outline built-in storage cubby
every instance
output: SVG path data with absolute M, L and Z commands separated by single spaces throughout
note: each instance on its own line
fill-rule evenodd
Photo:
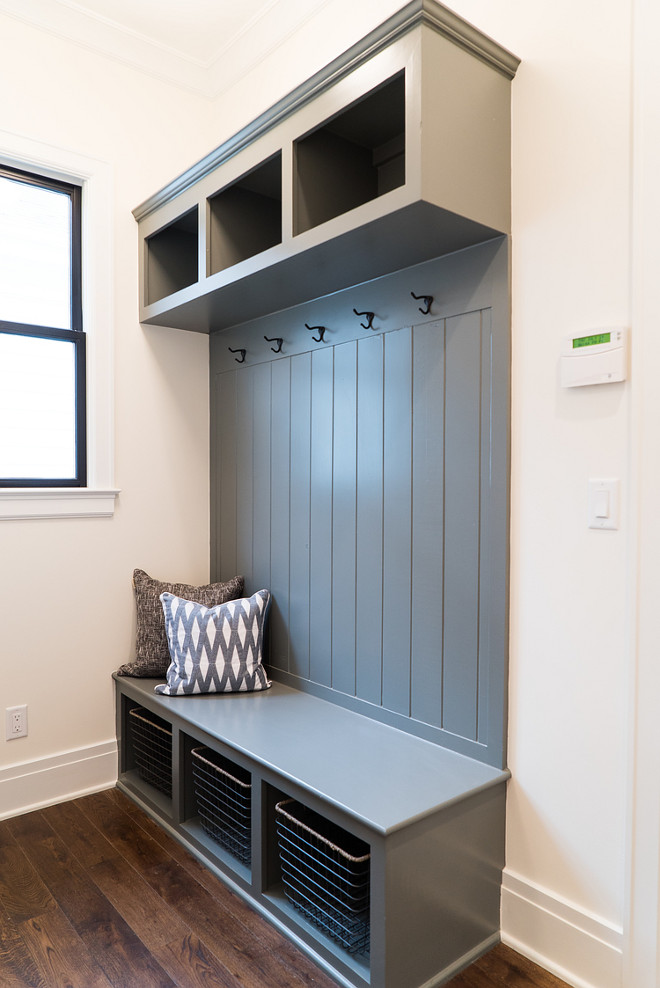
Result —
M 412 0 L 385 23 L 133 211 L 146 246 L 140 318 L 144 323 L 210 333 L 508 233 L 510 228 L 510 83 L 519 62 L 515 57 L 434 0 Z M 198 276 L 194 225 L 199 217 L 199 244 L 206 254 Z
M 294 233 L 301 233 L 404 185 L 405 181 L 405 73 L 400 74 L 378 87 L 323 124 L 295 142 L 294 194 L 295 198 Z
M 145 244 L 146 256 L 146 295 L 149 303 L 154 303 L 183 289 L 197 282 L 198 278 L 198 210 L 195 206 L 177 219 L 148 237 Z
M 249 772 L 211 748 L 201 745 L 190 749 L 194 796 L 197 812 L 203 829 L 210 838 L 244 864 L 250 865 L 252 836 L 251 827 L 251 778 Z
M 229 872 L 240 881 L 249 884 L 251 880 L 253 833 L 252 799 L 253 783 L 250 771 L 242 760 L 225 747 L 217 744 L 211 746 L 188 730 L 180 730 L 176 732 L 178 757 L 176 768 L 174 801 L 181 834 L 200 856 L 213 865 Z
M 141 789 L 152 803 L 169 816 L 172 811 L 172 774 L 173 760 L 171 724 L 153 711 L 131 700 L 127 700 L 122 708 L 122 729 L 124 738 L 123 761 L 123 771 L 127 780 L 133 780 Z
M 277 785 L 264 785 L 262 817 L 264 871 L 263 876 L 264 900 L 271 915 L 283 919 L 287 927 L 329 955 L 337 957 L 350 972 L 349 983 L 359 985 L 380 983 L 371 973 L 371 846 L 365 838 L 357 837 L 344 817 L 341 825 L 328 817 L 329 812 L 336 818 L 336 810 L 325 803 L 318 812 Z
M 281 152 L 268 160 L 208 199 L 209 274 L 214 274 L 262 252 L 280 243 L 282 239 L 282 169 Z
M 370 926 L 370 852 L 369 845 L 305 805 L 293 799 L 283 799 L 276 804 L 277 838 L 281 876 L 286 898 L 303 915 L 350 954 L 364 954 L 369 952 Z

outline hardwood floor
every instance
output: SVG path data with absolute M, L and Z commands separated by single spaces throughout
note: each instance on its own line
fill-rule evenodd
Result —
M 117 790 L 111 790 L 0 822 L 0 984 L 5 988 L 210 988 L 334 988 L 335 983 Z M 560 988 L 565 985 L 501 944 L 449 983 L 450 988 Z

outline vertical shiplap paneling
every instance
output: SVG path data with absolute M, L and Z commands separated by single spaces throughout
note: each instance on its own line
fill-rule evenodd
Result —
M 271 582 L 270 587 L 272 598 L 269 621 L 270 635 L 269 664 L 287 672 L 289 668 L 290 632 L 289 597 L 289 559 L 290 555 L 289 512 L 291 488 L 290 451 L 291 424 L 290 419 L 290 380 L 291 362 L 287 359 L 273 360 L 271 379 L 271 419 L 263 428 L 269 428 L 271 437 L 270 464 L 271 510 Z
M 218 422 L 222 423 L 222 427 L 215 430 L 215 441 L 217 445 L 217 475 L 215 479 L 219 499 L 216 531 L 218 540 L 216 575 L 219 580 L 227 580 L 239 573 L 237 559 L 236 492 L 237 486 L 236 463 L 236 448 L 238 433 L 236 415 L 236 395 L 237 377 L 236 372 L 230 371 L 216 376 Z
M 492 566 L 491 552 L 492 540 L 491 526 L 492 494 L 492 434 L 492 422 L 491 413 L 493 401 L 492 358 L 492 312 L 488 309 L 481 312 L 482 372 L 481 419 L 481 467 L 480 522 L 479 597 L 478 691 L 477 738 L 481 743 L 488 743 L 489 731 L 488 717 L 491 670 L 489 663 L 492 646 L 491 640 L 492 600 L 491 594 Z M 504 567 L 499 575 L 501 580 L 506 580 Z
M 237 535 L 236 556 L 238 569 L 245 577 L 246 594 L 251 594 L 260 587 L 254 587 L 253 576 L 253 460 L 254 418 L 253 389 L 254 368 L 243 368 L 236 374 L 237 394 L 236 408 L 237 412 L 237 432 L 236 455 L 237 473 L 236 496 L 236 523 Z
M 476 741 L 478 673 L 479 607 L 481 444 L 481 320 L 479 311 L 447 319 L 445 430 L 445 544 L 443 728 L 456 734 Z
M 271 364 L 266 363 L 255 366 L 253 373 L 253 493 L 252 497 L 253 515 L 253 570 L 252 577 L 255 590 L 271 588 Z
M 385 335 L 384 384 L 384 473 L 383 496 L 383 707 L 408 716 L 410 709 L 411 580 L 411 440 L 412 420 L 411 397 L 412 370 L 411 351 L 412 330 L 406 329 Z
M 220 386 L 219 375 L 211 368 L 209 385 L 210 413 L 210 437 L 209 452 L 210 488 L 210 582 L 216 582 L 220 579 L 222 550 L 220 528 L 221 506 L 220 474 L 221 454 L 221 441 L 213 425 L 219 420 L 219 404 Z M 213 340 L 209 340 L 209 358 L 213 367 Z
M 265 583 L 269 559 L 272 600 L 269 662 L 287 681 L 334 690 L 339 701 L 378 717 L 476 756 L 502 749 L 507 630 L 508 412 L 508 361 L 505 246 L 495 308 L 480 254 L 438 260 L 428 287 L 437 286 L 437 317 L 400 330 L 388 315 L 387 331 L 366 331 L 346 318 L 351 306 L 338 297 L 327 300 L 328 343 L 312 344 L 304 325 L 310 312 L 275 314 L 272 328 L 258 325 L 258 336 L 289 336 L 284 354 L 252 351 L 245 364 L 236 364 L 220 340 L 212 353 L 216 387 L 212 427 L 214 576 L 224 579 L 243 571 L 250 593 Z M 394 304 L 399 326 L 417 307 L 401 300 L 397 274 L 370 303 L 387 315 Z M 292 320 L 286 333 L 281 319 Z
M 443 532 L 444 506 L 444 460 L 445 330 L 444 320 L 415 327 L 413 341 L 413 452 L 412 483 L 413 496 L 412 593 L 411 715 L 416 719 L 440 727 L 442 715 L 443 576 L 444 537 Z
M 331 686 L 332 628 L 332 516 L 333 432 L 333 349 L 325 348 L 311 352 L 311 454 L 310 477 L 310 678 L 314 683 Z
M 357 467 L 356 598 L 356 695 L 369 703 L 380 704 L 382 687 L 382 604 L 383 582 L 382 564 L 383 542 L 383 357 L 384 337 L 380 335 L 360 340 L 358 344 L 357 413 Z
M 333 497 L 333 575 L 332 598 L 333 615 L 332 632 L 332 685 L 335 690 L 351 695 L 355 694 L 356 509 L 356 422 L 357 376 L 357 342 L 352 342 L 335 347 L 334 364 Z
M 291 392 L 290 397 L 291 435 L 290 548 L 290 673 L 306 679 L 310 678 L 310 489 L 311 451 L 310 447 L 311 415 L 311 353 L 306 353 L 291 357 Z

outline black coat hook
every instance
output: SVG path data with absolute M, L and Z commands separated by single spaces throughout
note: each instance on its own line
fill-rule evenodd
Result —
M 373 329 L 373 321 L 375 313 L 366 311 L 364 312 L 359 312 L 353 307 L 353 311 L 357 317 L 363 316 L 367 317 L 367 323 L 361 323 L 362 328 L 369 329 Z
M 432 295 L 417 295 L 411 291 L 411 295 L 414 299 L 419 300 L 423 300 L 426 308 L 419 307 L 419 311 L 424 315 L 430 314 L 431 305 L 432 305 L 434 298 Z
M 235 362 L 242 363 L 245 361 L 246 353 L 246 349 L 240 348 L 235 349 L 228 346 L 228 350 L 233 353 L 240 353 L 240 357 L 235 358 Z
M 325 342 L 324 335 L 327 327 L 321 326 L 309 326 L 306 322 L 305 324 L 306 328 L 311 331 L 318 330 L 319 334 L 318 338 L 313 336 L 312 339 L 316 342 Z
M 275 353 L 280 353 L 282 349 L 283 342 L 283 338 L 270 338 L 264 335 L 264 340 L 268 342 L 276 342 L 278 346 L 269 348 Z

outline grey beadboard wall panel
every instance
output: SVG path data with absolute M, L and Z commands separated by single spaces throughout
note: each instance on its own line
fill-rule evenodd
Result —
M 278 360 L 273 362 L 271 374 L 271 398 L 274 429 L 269 421 L 262 423 L 262 428 L 270 433 L 270 484 L 271 496 L 270 513 L 271 531 L 270 554 L 270 579 L 268 586 L 272 594 L 270 617 L 270 663 L 288 671 L 292 636 L 294 641 L 307 647 L 307 635 L 295 622 L 298 601 L 297 582 L 300 571 L 300 561 L 296 551 L 295 525 L 298 514 L 296 501 L 297 485 L 291 483 L 295 447 L 292 423 L 296 421 L 295 408 L 293 421 L 291 415 L 291 378 L 295 371 L 294 360 Z
M 262 587 L 253 578 L 253 564 L 254 500 L 255 480 L 253 472 L 254 464 L 254 435 L 260 424 L 255 422 L 253 417 L 254 379 L 254 368 L 248 367 L 245 374 L 236 375 L 236 433 L 239 438 L 235 448 L 236 494 L 236 514 L 235 518 L 237 545 L 236 564 L 238 571 L 244 575 L 247 592 L 251 594 Z M 259 464 L 259 483 L 264 482 L 266 474 L 262 464 Z
M 290 506 L 289 513 L 290 535 L 289 605 L 290 611 L 290 659 L 288 668 L 293 675 L 306 679 L 310 679 L 310 526 L 311 494 L 309 478 L 311 467 L 311 424 L 310 411 L 312 355 L 306 352 L 291 359 L 290 406 Z
M 333 520 L 332 559 L 332 659 L 331 680 L 332 688 L 349 695 L 355 695 L 356 581 L 356 548 L 357 526 L 356 512 L 357 478 L 356 443 L 357 421 L 357 340 L 336 347 L 334 353 L 332 516 Z
M 356 693 L 366 701 L 380 706 L 382 695 L 383 587 L 383 374 L 384 336 L 379 334 L 358 341 L 358 373 L 356 449 L 357 471 L 356 505 L 357 521 L 356 546 L 356 631 L 355 644 L 356 666 Z
M 491 562 L 493 546 L 497 534 L 493 529 L 493 521 L 497 522 L 497 510 L 493 511 L 493 503 L 497 497 L 493 475 L 493 456 L 486 456 L 486 444 L 482 442 L 480 522 L 479 569 L 479 655 L 488 653 L 492 617 L 496 606 L 505 606 L 496 602 L 496 596 L 500 589 L 493 581 Z M 482 387 L 481 424 L 482 433 L 492 429 L 493 411 L 493 389 L 492 385 L 494 370 L 492 343 L 492 308 L 481 312 L 482 369 L 487 366 L 489 374 L 484 376 L 484 387 Z M 488 704 L 488 677 L 477 677 L 477 740 L 481 743 L 487 742 L 489 713 Z M 500 702 L 506 710 L 506 704 L 500 692 Z
M 481 472 L 482 443 L 489 447 L 488 433 L 483 436 L 481 428 L 482 382 L 481 311 L 447 319 L 445 331 L 446 373 L 445 379 L 444 480 L 444 560 L 443 683 L 442 726 L 449 731 L 476 740 L 479 648 L 479 599 Z M 487 369 L 484 378 L 488 385 L 490 376 Z
M 218 457 L 223 466 L 221 472 L 216 474 L 218 481 L 215 491 L 214 503 L 215 535 L 213 542 L 216 572 L 222 570 L 233 575 L 238 574 L 237 553 L 237 500 L 236 455 L 234 438 L 237 426 L 236 387 L 236 377 L 228 375 L 222 389 L 212 389 L 211 395 L 212 409 L 212 420 L 214 424 Z
M 442 663 L 436 661 L 438 643 L 442 641 L 444 612 L 444 524 L 440 524 L 445 512 L 444 479 L 445 337 L 444 326 L 434 322 L 417 328 L 415 335 L 414 365 L 413 414 L 416 425 L 414 434 L 412 488 L 414 492 L 412 542 L 412 599 L 413 603 L 412 622 L 411 715 L 422 722 L 433 723 L 442 705 Z M 434 579 L 429 579 L 429 573 L 434 573 Z
M 411 622 L 411 553 L 410 548 L 411 518 L 411 461 L 412 421 L 411 398 L 411 352 L 412 330 L 403 329 L 385 336 L 383 403 L 384 438 L 383 443 L 384 482 L 383 487 L 383 613 L 382 704 L 384 708 L 408 717 L 410 702 L 410 662 L 405 658 L 410 656 Z
M 270 468 L 272 440 L 271 428 L 272 406 L 272 391 L 271 387 L 272 367 L 266 363 L 253 368 L 253 407 L 252 418 L 254 428 L 252 476 L 260 478 L 257 484 L 253 483 L 252 584 L 255 590 L 263 588 L 271 589 L 271 515 L 272 493 L 271 489 L 272 473 Z
M 504 702 L 506 675 L 509 348 L 508 339 L 508 242 L 501 239 L 215 335 L 211 337 L 214 422 L 212 460 L 216 579 L 244 572 L 248 593 L 268 585 L 274 595 L 270 626 L 269 668 L 273 677 L 494 765 L 504 764 Z M 410 291 L 434 295 L 429 315 L 417 312 L 410 322 Z M 284 337 L 282 354 L 257 345 L 264 335 Z M 373 329 L 366 330 L 352 308 L 374 311 Z M 315 343 L 306 325 L 326 325 L 326 342 Z M 246 347 L 246 362 L 238 365 L 227 348 Z
M 309 596 L 310 602 L 310 681 L 331 688 L 332 634 L 332 586 L 333 568 L 332 563 L 333 527 L 332 505 L 333 489 L 333 464 L 332 455 L 333 433 L 333 394 L 334 356 L 332 348 L 315 351 L 312 355 L 310 401 L 310 540 L 309 544 L 310 566 Z

